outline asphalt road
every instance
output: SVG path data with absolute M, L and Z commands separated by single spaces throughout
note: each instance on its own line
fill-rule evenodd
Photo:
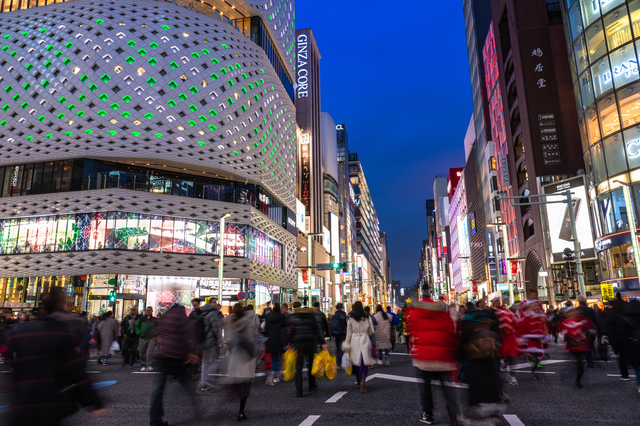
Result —
M 391 356 L 391 367 L 375 366 L 371 371 L 367 386 L 368 394 L 360 394 L 355 385 L 355 376 L 348 377 L 339 369 L 337 379 L 320 381 L 318 390 L 302 398 L 296 398 L 294 382 L 281 382 L 272 387 L 265 385 L 263 376 L 256 377 L 245 411 L 248 418 L 245 424 L 298 426 L 349 425 L 375 424 L 380 425 L 395 425 L 420 424 L 418 418 L 421 412 L 418 387 L 410 359 L 404 352 L 405 346 L 398 346 Z M 518 386 L 506 385 L 511 399 L 501 425 L 560 425 L 640 425 L 638 410 L 640 394 L 634 381 L 626 382 L 619 381 L 615 359 L 608 363 L 598 362 L 596 369 L 586 369 L 583 389 L 574 388 L 574 366 L 560 346 L 551 346 L 551 359 L 547 360 L 539 380 L 530 380 L 526 365 L 522 362 Z M 117 357 L 112 364 L 103 367 L 90 360 L 88 369 L 99 389 L 100 395 L 112 410 L 111 415 L 92 421 L 85 410 L 65 420 L 64 425 L 148 425 L 149 395 L 155 374 L 140 374 L 138 366 L 134 369 L 120 367 Z M 165 390 L 165 419 L 172 425 L 224 425 L 237 424 L 238 400 L 228 400 L 223 394 L 201 396 L 207 411 L 196 420 L 187 396 L 177 382 L 169 382 Z M 434 386 L 436 408 L 435 415 L 438 424 L 448 424 L 444 401 L 438 386 Z M 466 389 L 461 387 L 454 390 L 462 411 L 468 413 Z M 0 364 L 0 387 L 9 383 L 8 366 Z M 6 399 L 6 390 L 0 390 L 0 407 Z

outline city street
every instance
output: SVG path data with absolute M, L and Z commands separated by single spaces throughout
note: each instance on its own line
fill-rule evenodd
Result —
M 295 398 L 294 382 L 280 382 L 273 387 L 265 386 L 262 372 L 252 387 L 246 410 L 247 423 L 266 425 L 316 426 L 329 425 L 354 425 L 368 423 L 391 425 L 402 424 L 417 424 L 420 411 L 419 396 L 409 356 L 403 353 L 405 346 L 398 346 L 391 356 L 392 367 L 375 366 L 370 373 L 367 385 L 367 394 L 361 395 L 355 385 L 355 376 L 347 377 L 342 369 L 335 380 L 322 379 L 317 391 L 302 398 Z M 539 374 L 540 380 L 534 381 L 528 377 L 528 364 L 522 362 L 518 367 L 519 386 L 507 386 L 512 399 L 501 425 L 601 425 L 614 423 L 624 425 L 638 424 L 636 408 L 640 397 L 635 382 L 620 382 L 615 362 L 597 363 L 596 369 L 587 369 L 584 379 L 584 389 L 574 388 L 574 366 L 560 345 L 552 345 L 550 350 L 551 358 L 544 361 L 545 367 Z M 88 369 L 94 380 L 94 386 L 103 386 L 99 391 L 107 405 L 114 410 L 109 417 L 90 421 L 87 411 L 81 411 L 65 421 L 64 425 L 148 425 L 149 395 L 155 373 L 140 373 L 139 369 L 121 368 L 116 357 L 109 366 L 96 365 L 95 361 L 90 361 Z M 172 425 L 236 424 L 238 401 L 225 401 L 221 394 L 201 397 L 209 411 L 198 420 L 194 420 L 189 401 L 177 383 L 169 382 L 165 394 L 165 419 Z M 442 396 L 434 385 L 436 406 L 435 413 L 437 424 L 448 424 Z M 462 386 L 454 391 L 461 405 L 466 412 L 466 390 Z M 0 368 L 0 380 L 3 387 L 9 382 L 8 366 L 3 364 Z M 6 400 L 6 394 L 0 394 L 0 401 Z

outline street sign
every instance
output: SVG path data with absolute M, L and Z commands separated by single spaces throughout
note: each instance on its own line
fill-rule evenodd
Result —
M 239 300 L 244 300 L 246 297 L 246 293 L 241 291 L 237 295 Z
M 602 299 L 604 303 L 606 303 L 611 300 L 615 299 L 614 289 L 613 288 L 613 284 L 607 284 L 601 284 L 601 289 Z
M 250 300 L 254 300 L 256 296 L 256 293 L 253 291 L 249 291 L 247 294 L 247 299 Z
M 321 264 L 317 264 L 316 266 L 316 270 L 322 270 L 320 271 L 328 270 L 332 270 L 333 268 L 333 263 L 325 263 Z

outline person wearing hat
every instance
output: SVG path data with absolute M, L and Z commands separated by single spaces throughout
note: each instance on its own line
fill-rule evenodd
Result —
M 575 386 L 579 388 L 583 387 L 581 380 L 584 373 L 584 367 L 582 360 L 591 349 L 591 336 L 595 334 L 596 330 L 596 325 L 590 319 L 585 317 L 583 309 L 571 309 L 565 313 L 566 318 L 561 323 L 559 329 L 559 333 L 564 336 L 566 343 L 566 350 L 572 354 L 576 363 L 577 373 Z
M 597 321 L 595 312 L 592 308 L 588 306 L 586 297 L 583 295 L 578 295 L 576 299 L 579 303 L 579 308 L 581 311 L 582 317 L 589 319 L 594 325 L 597 333 L 591 334 L 589 336 L 589 350 L 585 352 L 585 356 L 587 361 L 587 368 L 594 368 L 594 357 L 596 356 L 595 349 L 595 336 L 600 332 Z

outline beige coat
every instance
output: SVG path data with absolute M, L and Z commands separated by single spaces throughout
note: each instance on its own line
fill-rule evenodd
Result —
M 349 352 L 351 356 L 353 365 L 359 366 L 361 357 L 362 357 L 364 364 L 369 366 L 374 365 L 376 361 L 371 355 L 372 347 L 370 337 L 374 332 L 371 320 L 368 318 L 358 321 L 350 317 L 347 322 L 347 334 L 342 346 L 344 352 Z
M 244 349 L 237 344 L 238 335 L 241 334 L 246 342 L 255 345 L 256 338 L 259 336 L 259 322 L 258 318 L 253 311 L 246 311 L 242 318 L 235 320 L 235 314 L 230 315 L 227 320 L 227 326 L 225 330 L 225 337 L 230 345 L 229 352 L 225 360 L 224 369 L 228 374 L 224 382 L 234 384 L 251 382 L 255 377 L 255 372 L 258 361 L 254 354 L 250 354 Z
M 387 315 L 387 320 L 384 320 L 381 312 L 377 312 L 374 316 L 378 324 L 375 326 L 376 342 L 376 347 L 379 349 L 392 349 L 391 336 L 391 317 Z

